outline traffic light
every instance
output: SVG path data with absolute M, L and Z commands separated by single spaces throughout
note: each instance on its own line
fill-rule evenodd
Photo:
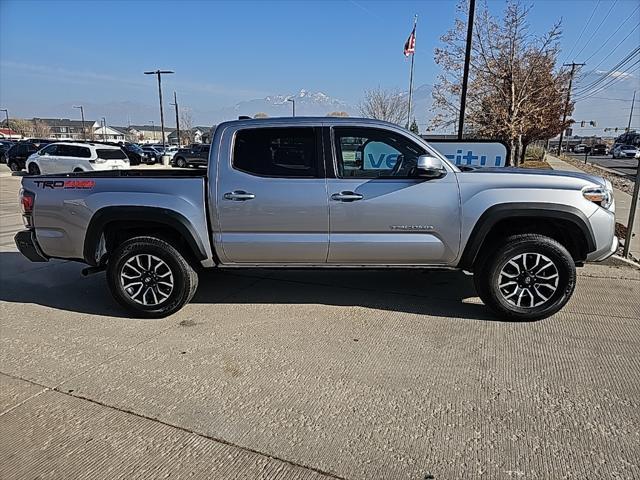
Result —
M 581 121 L 581 128 L 584 128 L 585 126 L 585 121 Z

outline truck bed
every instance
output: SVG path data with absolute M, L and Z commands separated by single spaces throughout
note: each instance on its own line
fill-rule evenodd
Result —
M 207 168 L 179 169 L 171 168 L 173 169 L 139 169 L 115 170 L 89 171 L 85 172 L 38 175 L 37 178 L 43 177 L 44 178 L 123 178 L 127 177 L 148 178 L 173 178 L 196 177 L 207 177 Z M 24 177 L 30 177 L 28 174 Z

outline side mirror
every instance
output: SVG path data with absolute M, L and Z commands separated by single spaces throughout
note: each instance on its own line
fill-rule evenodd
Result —
M 441 178 L 446 174 L 446 170 L 441 159 L 427 155 L 418 156 L 416 168 L 417 176 L 423 178 Z

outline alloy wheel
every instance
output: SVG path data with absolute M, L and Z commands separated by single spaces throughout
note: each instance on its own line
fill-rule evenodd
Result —
M 547 303 L 557 291 L 559 283 L 559 271 L 555 263 L 548 257 L 539 253 L 530 252 L 517 255 L 504 264 L 498 276 L 498 288 L 503 298 L 510 304 L 519 308 L 535 308 Z
M 128 259 L 123 265 L 120 271 L 120 283 L 125 293 L 134 301 L 142 305 L 151 307 L 159 305 L 166 301 L 170 296 L 174 288 L 174 283 L 173 272 L 166 262 L 154 255 L 148 254 L 138 254 Z

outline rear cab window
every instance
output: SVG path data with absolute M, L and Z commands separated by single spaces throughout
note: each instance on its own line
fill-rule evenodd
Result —
M 320 173 L 316 131 L 313 127 L 270 128 L 240 129 L 235 136 L 232 160 L 232 165 L 234 169 L 257 176 L 282 178 L 290 177 L 313 178 L 318 177 Z

